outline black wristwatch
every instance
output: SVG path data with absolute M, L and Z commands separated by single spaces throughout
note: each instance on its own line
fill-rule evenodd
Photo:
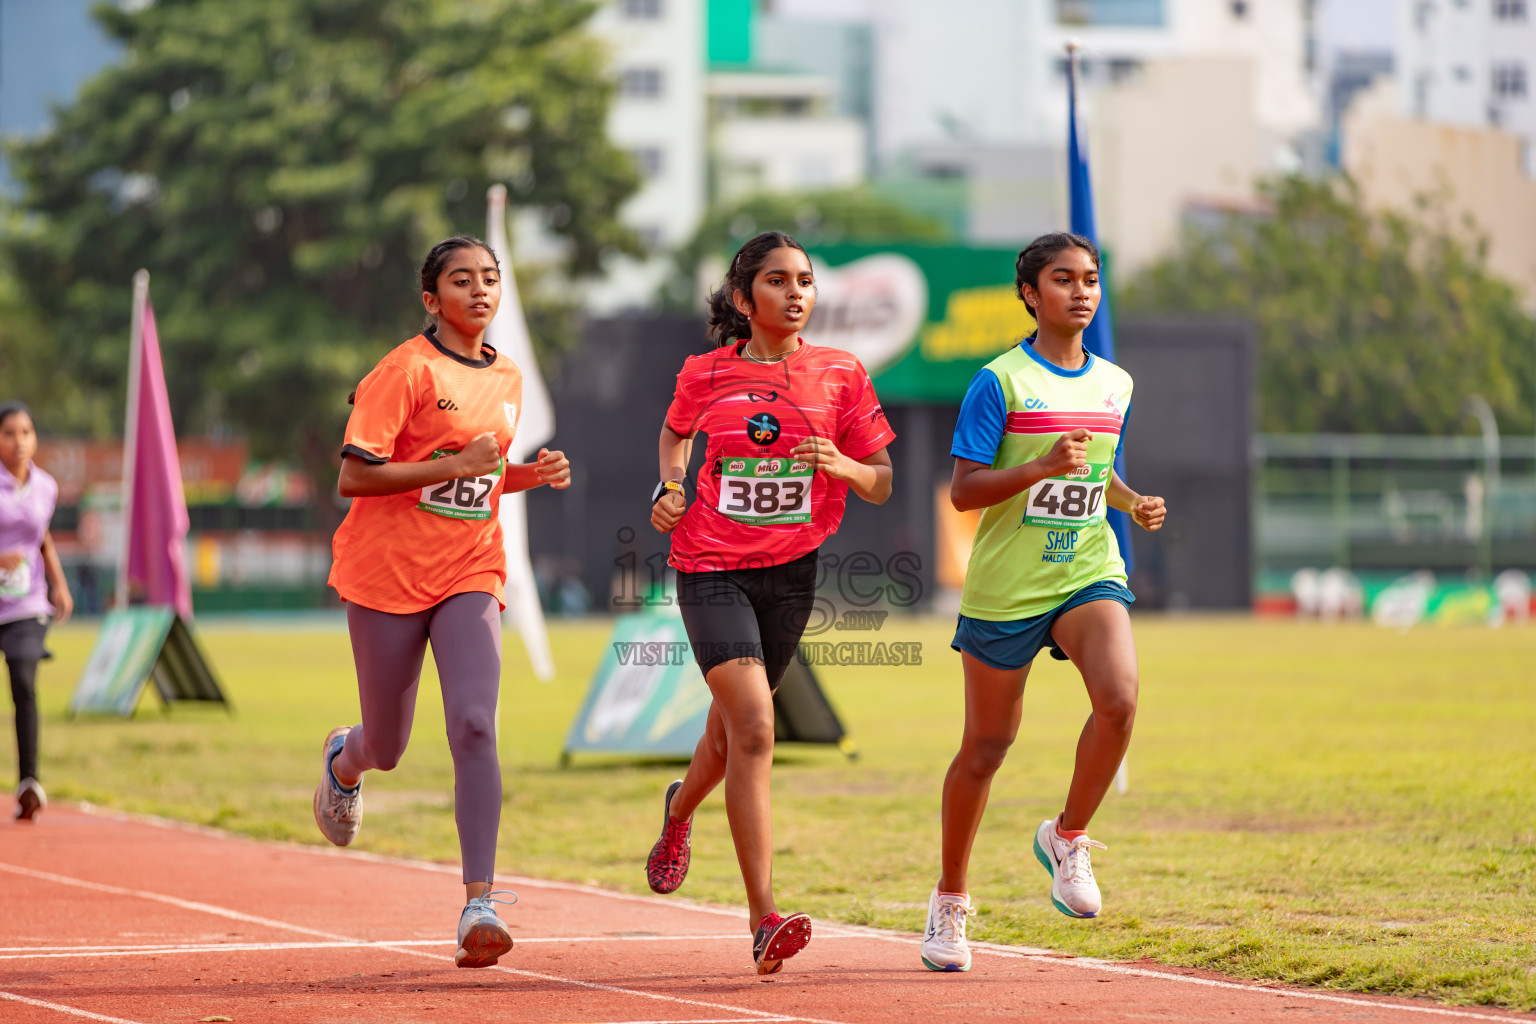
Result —
M 652 501 L 653 505 L 670 491 L 675 491 L 682 495 L 684 490 L 683 486 L 679 481 L 667 480 L 659 483 L 654 490 L 652 496 Z

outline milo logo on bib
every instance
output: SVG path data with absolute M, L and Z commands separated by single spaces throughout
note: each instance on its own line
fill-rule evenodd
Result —
M 760 525 L 807 523 L 811 521 L 810 493 L 812 481 L 809 476 L 811 465 L 784 458 L 731 458 L 724 461 L 717 511 L 739 522 Z
M 1077 530 L 1093 525 L 1103 520 L 1106 508 L 1105 493 L 1110 477 L 1110 463 L 1091 463 L 1067 474 L 1039 481 L 1027 491 L 1023 524 L 1058 529 Z

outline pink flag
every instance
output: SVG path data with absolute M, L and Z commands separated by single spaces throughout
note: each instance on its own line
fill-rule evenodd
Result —
M 137 345 L 132 346 L 130 358 L 130 386 L 125 457 L 125 491 L 128 497 L 125 507 L 126 583 L 149 604 L 173 607 L 185 621 L 192 618 L 191 586 L 185 550 L 189 524 L 154 315 L 148 297 L 148 275 L 141 270 L 136 278 L 134 314 Z M 119 585 L 120 597 L 128 589 Z

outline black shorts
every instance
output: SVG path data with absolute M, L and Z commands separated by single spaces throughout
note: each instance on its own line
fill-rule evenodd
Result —
M 9 661 L 36 661 L 53 657 L 44 646 L 49 623 L 49 619 L 34 617 L 0 624 L 0 652 Z
M 813 607 L 819 552 L 814 551 L 782 565 L 727 570 L 677 573 L 678 602 L 693 652 L 701 671 L 707 675 L 712 668 L 733 659 L 752 659 L 763 662 L 770 688 L 776 688 L 796 653 Z

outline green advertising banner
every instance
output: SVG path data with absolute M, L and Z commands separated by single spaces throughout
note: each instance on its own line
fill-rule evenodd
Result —
M 575 752 L 616 752 L 689 757 L 703 733 L 711 695 L 692 655 L 683 621 L 672 605 L 654 607 L 617 619 L 608 645 L 581 708 L 570 728 L 561 754 L 564 762 Z
M 153 680 L 157 694 L 167 707 L 174 701 L 199 701 L 229 704 L 191 634 L 172 608 L 160 606 L 136 606 L 109 611 L 103 621 L 92 652 L 68 705 L 69 714 L 89 713 L 110 714 L 126 717 L 133 715 L 146 684 Z
M 132 716 L 145 683 L 149 678 L 176 616 L 173 609 L 166 607 L 139 606 L 109 611 L 103 621 L 94 648 L 69 704 L 69 713 L 101 713 Z
M 712 696 L 697 665 L 674 597 L 667 591 L 656 604 L 616 620 L 610 642 L 581 707 L 569 729 L 561 754 L 562 764 L 568 764 L 573 753 L 618 753 L 690 758 L 703 732 Z M 857 756 L 856 747 L 803 657 L 790 664 L 774 695 L 775 741 L 834 745 L 851 759 Z
M 1016 250 L 912 245 L 877 246 L 839 245 L 812 248 L 810 254 L 816 267 L 818 295 L 815 312 L 804 335 L 807 341 L 853 351 L 869 370 L 882 401 L 887 404 L 958 403 L 977 370 L 1033 331 L 1035 322 L 1013 291 Z

